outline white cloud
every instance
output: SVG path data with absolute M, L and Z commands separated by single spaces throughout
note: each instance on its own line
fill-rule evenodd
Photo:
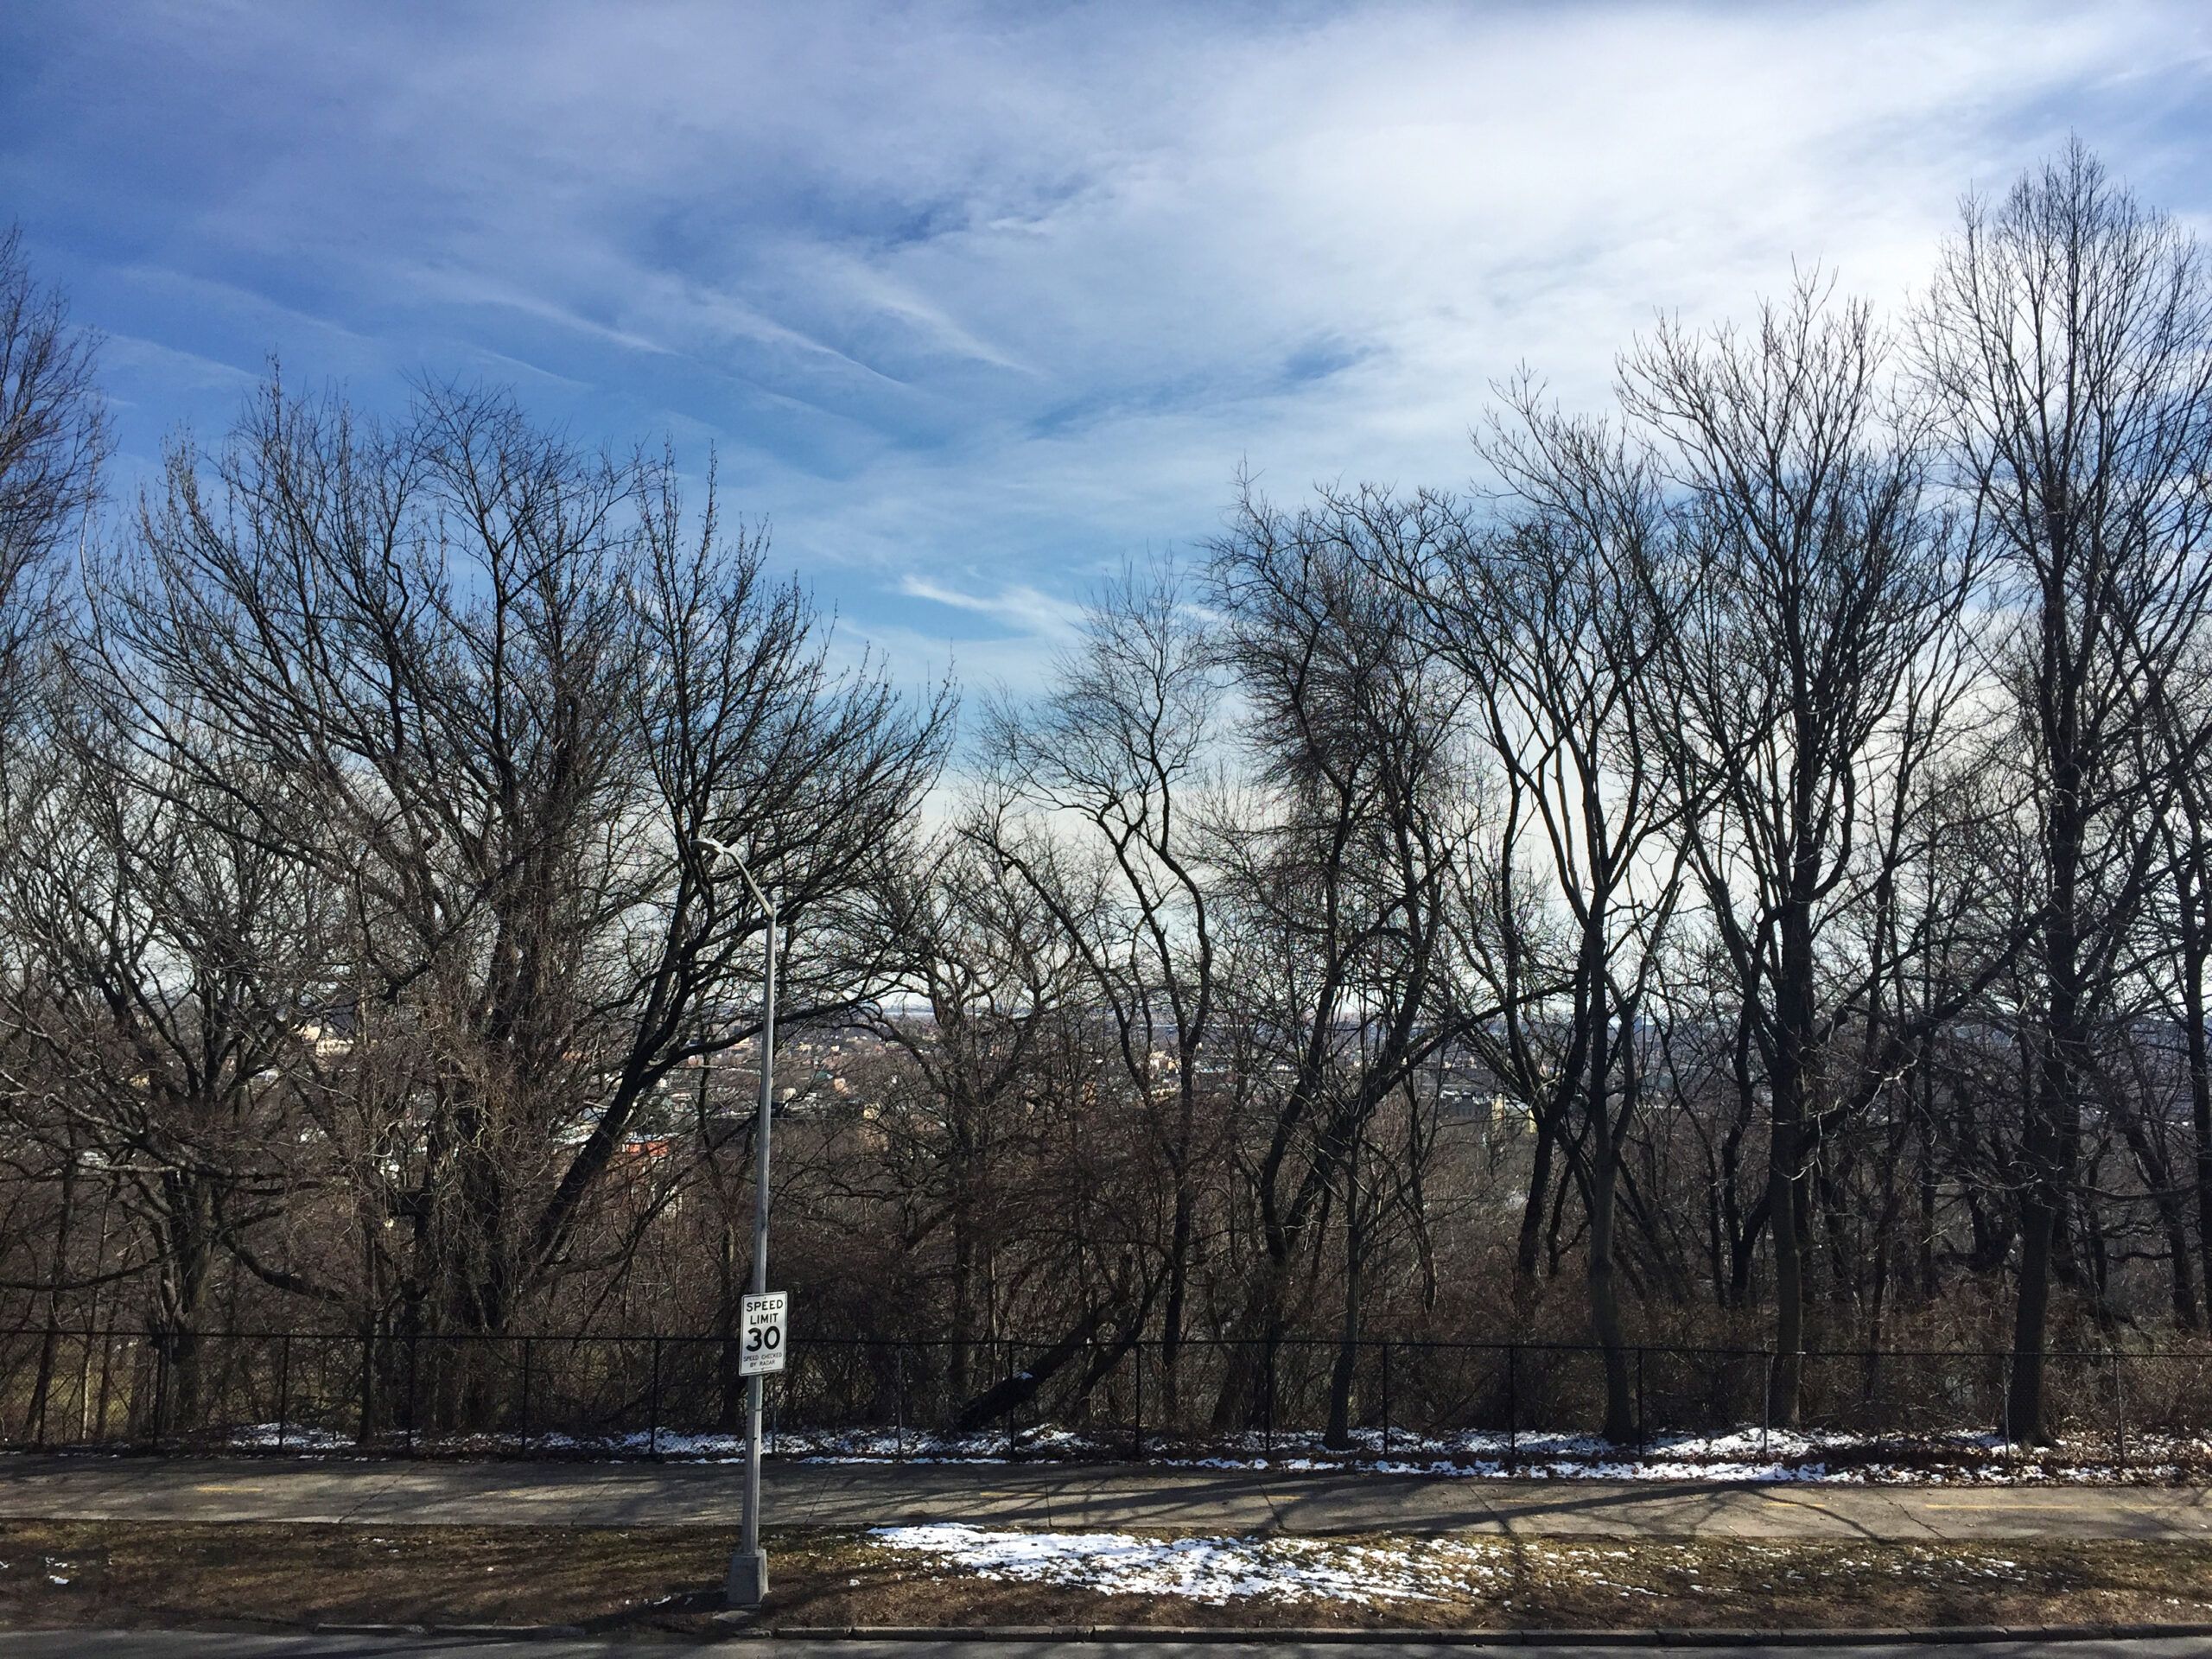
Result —
M 1822 260 L 1852 289 L 1892 303 L 1910 290 L 1968 186 L 1998 187 L 2076 128 L 2156 198 L 2202 213 L 2211 21 L 2184 3 L 1704 5 L 782 8 L 668 0 L 621 9 L 550 4 L 520 14 L 253 6 L 130 12 L 57 36 L 35 90 L 42 140 L 0 161 L 0 184 L 53 200 L 128 188 L 106 145 L 169 169 L 107 214 L 148 220 L 130 258 L 260 302 L 309 350 L 320 324 L 336 363 L 295 362 L 307 374 L 421 370 L 427 340 L 533 365 L 522 394 L 586 432 L 713 436 L 737 505 L 775 518 L 779 549 L 846 609 L 849 627 L 913 649 L 960 614 L 1002 631 L 956 647 L 1018 671 L 1064 635 L 1070 601 L 1119 561 L 1211 533 L 1240 464 L 1287 496 L 1319 478 L 1456 482 L 1490 382 L 1527 360 L 1571 404 L 1603 397 L 1615 351 L 1660 308 L 1715 317 L 1786 283 L 1792 256 Z M 126 328 L 174 350 L 232 361 L 175 312 Z
M 911 572 L 902 578 L 899 590 L 907 596 L 944 607 L 985 616 L 1029 636 L 1047 636 L 1061 639 L 1072 639 L 1082 614 L 1081 604 L 1046 594 L 1027 584 L 1012 584 L 988 595 L 966 593 Z

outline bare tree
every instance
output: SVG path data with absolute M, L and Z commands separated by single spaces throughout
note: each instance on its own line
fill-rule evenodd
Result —
M 0 885 L 0 913 L 25 957 L 24 970 L 0 982 L 0 1020 L 16 1064 L 9 1078 L 20 1131 L 54 1141 L 72 1162 L 87 1154 L 142 1230 L 137 1255 L 153 1291 L 146 1317 L 162 1370 L 149 1428 L 160 1433 L 192 1421 L 199 1401 L 200 1347 L 219 1260 L 298 1192 L 285 1147 L 302 1122 L 308 1058 L 302 1029 L 327 989 L 322 974 L 331 915 L 304 868 L 259 841 L 232 792 L 208 790 L 171 756 L 147 756 L 127 743 L 104 709 L 66 707 L 45 728 L 66 760 L 36 798 L 22 802 L 17 849 Z M 274 800 L 288 783 L 232 753 L 227 789 Z
M 2003 664 L 2019 753 L 2031 780 L 2039 868 L 2034 908 L 2032 1002 L 2024 1024 L 2034 1065 L 2022 1139 L 2024 1179 L 2008 1432 L 2031 1442 L 2047 1437 L 2044 1369 L 2053 1270 L 2076 1172 L 2085 1109 L 2096 1084 L 2098 1031 L 2110 1010 L 2120 955 L 2153 880 L 2160 849 L 2155 828 L 2173 790 L 2168 768 L 2147 774 L 2137 763 L 2133 731 L 2154 721 L 2203 625 L 2212 574 L 2204 553 L 2212 506 L 2202 482 L 2212 469 L 2212 291 L 2200 246 L 2169 219 L 2142 207 L 2077 141 L 2056 161 L 2023 177 L 1999 203 L 1970 197 L 1915 326 L 1919 372 L 1942 416 L 1961 487 L 1971 494 L 1980 537 L 2007 573 L 2004 598 L 2018 619 Z
M 1459 664 L 1502 784 L 1498 835 L 1465 935 L 1467 960 L 1498 1016 L 1469 1027 L 1464 1039 L 1567 1160 L 1588 1217 L 1585 1268 L 1592 1332 L 1603 1351 L 1607 1388 L 1604 1433 L 1617 1443 L 1633 1439 L 1637 1424 L 1614 1245 L 1626 1147 L 1642 1102 L 1648 1001 L 1683 886 L 1685 856 L 1671 836 L 1694 805 L 1669 786 L 1665 748 L 1648 728 L 1654 714 L 1638 689 L 1662 651 L 1666 614 L 1653 572 L 1669 527 L 1650 461 L 1600 424 L 1568 419 L 1541 405 L 1535 387 L 1514 387 L 1514 424 L 1495 423 L 1482 448 L 1513 492 L 1506 524 L 1443 542 L 1440 558 L 1403 576 L 1421 599 L 1437 648 Z M 1522 1223 L 1522 1274 L 1533 1269 L 1534 1224 L 1542 1209 L 1541 1157 Z
M 2212 1031 L 2208 1031 L 2208 1014 L 2212 1009 L 2212 744 L 2204 729 L 2212 723 L 2212 640 L 2198 640 L 2194 661 L 2168 680 L 2155 737 L 2164 752 L 2158 761 L 2171 767 L 2174 795 L 2161 821 L 2161 861 L 2171 874 L 2151 906 L 2152 937 L 2165 943 L 2164 970 L 2160 976 L 2167 1019 L 2180 1035 L 2188 1114 L 2195 1141 L 2191 1160 L 2201 1283 L 2212 1317 Z
M 986 708 L 982 744 L 1004 805 L 981 830 L 1007 871 L 1046 901 L 1080 953 L 1116 1038 L 1116 1052 L 1144 1108 L 1167 1185 L 1160 1363 L 1164 1415 L 1172 1422 L 1180 1413 L 1180 1353 L 1199 1221 L 1199 1189 L 1217 1135 L 1217 1103 L 1204 1096 L 1217 995 L 1211 889 L 1216 879 L 1204 808 L 1217 787 L 1223 683 L 1217 664 L 1173 569 L 1161 567 L 1143 581 L 1127 572 L 1086 611 L 1080 641 L 1061 657 L 1046 695 L 1026 705 L 1001 698 Z M 1061 818 L 1077 825 L 1109 876 L 1103 894 L 1089 881 L 1071 893 L 1053 829 Z M 1016 821 L 1012 813 L 1046 815 L 1041 825 Z
M 1071 1015 L 1080 1018 L 1086 976 L 1077 942 L 1091 904 L 1058 882 L 1052 889 L 1072 915 L 1042 902 L 1034 886 L 1009 880 L 985 836 L 969 829 L 917 847 L 910 858 L 886 870 L 879 901 L 908 968 L 893 995 L 862 1014 L 867 1027 L 907 1058 L 910 1083 L 894 1090 L 876 1120 L 899 1190 L 915 1196 L 924 1211 L 910 1247 L 949 1237 L 950 1388 L 964 1402 L 973 1394 L 978 1344 L 1001 1338 L 1001 1243 L 1036 1236 L 1046 1196 L 1033 1175 L 1046 1116 L 1036 1109 L 1046 1088 L 1046 1055 Z M 1032 1254 L 1007 1276 L 1050 1274 L 1081 1280 L 1084 1263 Z M 1106 1301 L 1078 1308 L 1074 1321 L 1086 1338 L 1117 1310 Z M 1046 1380 L 1033 1365 L 1022 1369 L 1033 1385 Z
M 272 385 L 213 466 L 179 448 L 128 557 L 105 575 L 97 601 L 106 695 L 133 715 L 140 743 L 183 758 L 195 788 L 229 794 L 259 840 L 346 898 L 358 952 L 347 995 L 365 1027 L 353 1063 L 397 1081 L 358 1148 L 368 1237 L 403 1223 L 404 1254 L 360 1290 L 369 1318 L 396 1317 L 402 1330 L 504 1331 L 528 1296 L 572 1266 L 611 1160 L 676 1069 L 749 1033 L 729 1009 L 752 985 L 758 917 L 702 874 L 700 835 L 741 844 L 760 878 L 780 888 L 793 937 L 785 1010 L 800 1020 L 868 996 L 870 945 L 851 922 L 858 893 L 932 776 L 944 725 L 941 706 L 909 711 L 874 669 L 834 670 L 805 596 L 767 580 L 759 537 L 724 537 L 713 505 L 689 528 L 668 463 L 594 457 L 530 427 L 504 397 L 429 390 L 404 425 L 378 429 L 337 404 L 301 405 Z M 281 798 L 239 787 L 223 755 L 303 780 Z M 168 707 L 195 709 L 212 741 L 175 728 Z
M 1234 530 L 1217 545 L 1214 580 L 1229 625 L 1224 651 L 1247 706 L 1251 810 L 1224 824 L 1226 925 L 1235 938 L 1232 970 L 1237 1102 L 1251 1138 L 1240 1150 L 1262 1247 L 1235 1325 L 1245 1346 L 1217 1405 L 1217 1425 L 1262 1414 L 1262 1376 L 1271 1375 L 1297 1267 L 1332 1202 L 1358 1217 L 1362 1163 L 1380 1109 L 1406 1090 L 1465 1023 L 1452 942 L 1466 921 L 1459 902 L 1480 825 L 1472 764 L 1458 725 L 1467 687 L 1449 665 L 1422 648 L 1410 601 L 1376 571 L 1421 561 L 1419 545 L 1442 529 L 1425 502 L 1397 500 L 1376 489 L 1332 495 L 1293 516 L 1246 492 Z M 1347 1445 L 1363 1290 L 1361 1270 L 1373 1235 L 1348 1226 L 1327 1440 Z
M 72 327 L 61 293 L 36 285 L 22 249 L 19 226 L 0 232 L 0 735 L 12 723 L 34 646 L 50 628 L 58 555 L 83 524 L 95 500 L 110 432 L 95 382 L 96 340 Z
M 1772 1403 L 1777 1421 L 1796 1421 L 1804 1339 L 1808 1177 L 1824 1116 L 1836 1104 L 1827 1048 L 1846 1011 L 1865 1006 L 1866 971 L 1838 978 L 1823 947 L 1838 920 L 1892 872 L 1866 857 L 1884 796 L 1904 790 L 1935 747 L 1963 678 L 1952 636 L 1970 588 L 1970 571 L 1928 486 L 1926 450 L 1887 394 L 1888 344 L 1863 304 L 1831 305 L 1825 284 L 1806 276 L 1783 303 L 1764 306 L 1753 334 L 1723 327 L 1700 336 L 1665 322 L 1624 362 L 1624 402 L 1661 445 L 1694 567 L 1675 581 L 1681 610 L 1658 675 L 1648 729 L 1667 740 L 1691 810 L 1682 825 L 1716 935 L 1730 963 L 1766 1099 L 1769 1135 L 1768 1224 L 1773 1243 L 1777 1332 Z
M 87 524 L 96 500 L 110 431 L 95 381 L 96 340 L 70 325 L 63 296 L 35 282 L 17 226 L 0 231 L 0 882 L 41 855 L 18 837 L 30 830 L 57 785 L 54 734 L 42 732 L 37 682 L 53 658 L 44 648 L 56 632 L 64 549 Z M 24 1148 L 24 1168 L 38 1167 L 34 1185 L 51 1185 L 59 1206 L 46 1274 L 48 1329 L 57 1319 L 62 1286 L 73 1272 L 67 1260 L 79 1182 L 79 1147 L 67 1130 L 57 1174 L 49 1183 L 43 1154 Z M 0 1086 L 0 1110 L 46 1121 L 41 1100 L 48 1090 L 26 1080 L 37 1064 L 35 1045 L 0 1048 L 9 1077 Z M 0 984 L 18 998 L 33 995 L 45 953 L 35 939 L 0 931 Z M 53 1363 L 50 1341 L 41 1355 L 35 1388 L 41 1414 Z

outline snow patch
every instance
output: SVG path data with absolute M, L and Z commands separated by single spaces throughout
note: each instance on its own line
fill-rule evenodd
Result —
M 1117 1533 L 1040 1533 L 990 1529 L 956 1522 L 876 1528 L 869 1535 L 887 1548 L 931 1555 L 984 1579 L 1051 1584 L 1109 1593 L 1176 1597 L 1219 1606 L 1235 1599 L 1324 1600 L 1360 1603 L 1437 1599 L 1421 1583 L 1448 1555 L 1467 1557 L 1449 1563 L 1455 1573 L 1483 1577 L 1497 1571 L 1470 1551 L 1444 1541 L 1352 1545 L 1310 1539 L 1214 1537 L 1148 1539 Z
M 1654 1433 L 1642 1449 L 1619 1448 L 1586 1433 L 1471 1431 L 1435 1435 L 1356 1430 L 1349 1450 L 1329 1450 L 1313 1431 L 1237 1433 L 1198 1443 L 1161 1440 L 1147 1444 L 1145 1465 L 1153 1468 L 1376 1474 L 1448 1478 L 1834 1484 L 2066 1484 L 2171 1481 L 2212 1466 L 2212 1436 L 2177 1434 L 2130 1434 L 2121 1458 L 2111 1435 L 2083 1435 L 2031 1452 L 1985 1432 L 1885 1433 L 1836 1430 L 1763 1430 L 1755 1427 L 1714 1433 Z M 1131 1440 L 1123 1433 L 1044 1427 L 940 1434 L 909 1428 L 782 1429 L 768 1437 L 768 1454 L 784 1459 L 841 1464 L 1000 1465 L 1021 1462 L 1128 1463 Z M 451 1457 L 537 1454 L 623 1460 L 656 1455 L 663 1460 L 742 1465 L 747 1452 L 742 1435 L 662 1429 L 592 1436 L 558 1433 L 421 1436 L 413 1449 Z M 330 1430 L 288 1425 L 257 1423 L 231 1431 L 233 1448 L 305 1456 L 376 1453 Z
M 332 1431 L 295 1424 L 280 1425 L 273 1422 L 243 1426 L 232 1430 L 231 1443 L 235 1449 L 318 1452 L 346 1450 L 354 1445 L 353 1437 Z
M 1363 1605 L 1488 1597 L 1504 1608 L 1516 1580 L 1533 1573 L 1556 1583 L 1585 1586 L 1625 1599 L 1661 1594 L 1648 1585 L 1620 1581 L 1635 1573 L 1613 1564 L 1634 1560 L 1632 1551 L 1555 1540 L 1380 1537 L 1356 1541 L 1278 1535 L 1148 1538 L 1124 1533 L 1068 1533 L 934 1523 L 875 1528 L 868 1535 L 876 1544 L 988 1580 L 1046 1584 L 1107 1593 L 1178 1598 L 1218 1606 L 1237 1599 L 1351 1602 Z M 1972 1546 L 1916 1543 L 1844 1559 L 1837 1565 L 1903 1584 L 1954 1584 L 1967 1577 L 2024 1585 L 2030 1576 L 2015 1560 L 1980 1556 Z M 1740 1545 L 1746 1557 L 1772 1563 L 1769 1592 L 1801 1580 L 1796 1546 Z M 1692 1592 L 1700 1592 L 1694 1568 L 1681 1568 Z

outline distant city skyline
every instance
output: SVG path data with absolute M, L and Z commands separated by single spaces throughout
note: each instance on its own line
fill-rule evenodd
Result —
M 126 487 L 180 428 L 215 440 L 272 357 L 290 383 L 391 409 L 420 376 L 508 382 L 531 411 L 594 442 L 670 441 L 690 474 L 718 452 L 728 508 L 773 522 L 777 553 L 905 677 L 1031 683 L 1090 585 L 1124 560 L 1189 550 L 1217 528 L 1240 466 L 1285 499 L 1324 479 L 1458 485 L 1491 380 L 1525 363 L 1575 404 L 1603 397 L 1613 353 L 1661 308 L 1698 319 L 1744 314 L 1808 260 L 1885 308 L 1908 297 L 1968 188 L 1998 191 L 2076 132 L 2142 194 L 2201 230 L 2212 214 L 2212 20 L 2189 4 L 1728 6 L 861 7 L 181 5 L 18 6 L 0 13 L 0 220 L 19 220 L 34 266 L 101 333 Z

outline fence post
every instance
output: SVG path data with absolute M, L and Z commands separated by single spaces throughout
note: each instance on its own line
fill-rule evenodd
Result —
M 289 1407 L 289 1377 L 291 1337 L 289 1332 L 280 1338 L 276 1449 L 281 1452 L 285 1446 Z
M 518 1449 L 526 1454 L 530 1447 L 531 1424 L 531 1395 L 533 1339 L 526 1335 L 523 1339 L 521 1392 L 518 1433 Z
M 1510 1467 L 1517 1465 L 1517 1382 L 1519 1344 L 1516 1342 L 1508 1345 L 1509 1370 L 1508 1378 L 1508 1463 Z
M 662 1339 L 657 1335 L 651 1339 L 651 1377 L 649 1407 L 649 1455 L 657 1457 L 660 1421 L 662 1367 L 661 1363 Z
M 1389 1455 L 1391 1431 L 1391 1344 L 1386 1338 L 1382 1344 L 1382 1456 L 1386 1459 Z
M 1143 1393 L 1144 1339 L 1139 1336 L 1134 1345 L 1134 1425 L 1131 1457 L 1133 1461 L 1141 1461 L 1143 1455 Z
M 419 1332 L 410 1330 L 408 1338 L 407 1358 L 407 1393 L 404 1446 L 410 1456 L 416 1448 L 417 1419 L 419 1414 L 418 1376 L 417 1359 Z
M 1645 1409 L 1644 1376 L 1644 1348 L 1640 1344 L 1635 1349 L 1635 1377 L 1637 1444 L 1640 1454 L 1649 1451 L 1649 1439 Z
M 894 1361 L 897 1390 L 896 1430 L 898 1454 L 902 1459 L 906 1454 L 904 1427 L 908 1410 L 906 1355 L 906 1344 L 902 1341 L 894 1347 Z

